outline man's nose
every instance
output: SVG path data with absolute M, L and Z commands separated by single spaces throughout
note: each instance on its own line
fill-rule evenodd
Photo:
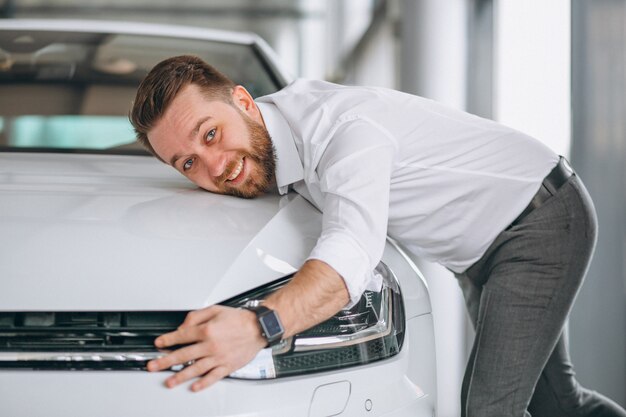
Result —
M 223 175 L 228 163 L 227 156 L 224 152 L 217 151 L 213 150 L 212 152 L 205 152 L 202 157 L 210 175 L 214 178 L 218 178 L 219 176 Z

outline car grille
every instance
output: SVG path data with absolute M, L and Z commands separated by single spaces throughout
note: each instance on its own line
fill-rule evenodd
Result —
M 177 328 L 184 319 L 188 312 L 0 312 L 0 368 L 55 369 L 144 369 L 147 361 L 164 354 L 155 349 L 153 342 L 156 337 Z

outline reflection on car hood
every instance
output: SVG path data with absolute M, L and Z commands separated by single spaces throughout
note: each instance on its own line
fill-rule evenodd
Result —
M 61 310 L 181 310 L 194 309 L 215 303 L 293 272 L 301 265 L 315 243 L 321 227 L 321 215 L 309 204 L 295 193 L 286 196 L 270 195 L 251 200 L 216 195 L 200 190 L 175 171 L 152 158 L 132 156 L 16 153 L 0 153 L 0 311 Z

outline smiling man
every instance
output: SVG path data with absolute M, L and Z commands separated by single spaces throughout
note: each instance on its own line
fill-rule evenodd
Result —
M 282 194 L 293 188 L 323 212 L 323 231 L 312 253 L 290 283 L 263 301 L 263 312 L 214 306 L 190 313 L 178 330 L 158 337 L 156 346 L 188 345 L 148 364 L 149 371 L 168 369 L 173 365 L 194 362 L 165 381 L 169 388 L 196 377 L 192 390 L 203 389 L 246 364 L 264 347 L 324 321 L 346 305 L 357 301 L 365 289 L 380 289 L 380 277 L 374 273 L 388 234 L 417 256 L 440 263 L 458 275 L 477 334 L 464 379 L 461 399 L 463 416 L 525 416 L 529 409 L 534 416 L 626 416 L 626 412 L 607 398 L 581 387 L 574 378 L 563 327 L 593 252 L 596 236 L 596 216 L 586 189 L 564 159 L 534 139 L 499 124 L 439 105 L 429 100 L 387 89 L 340 86 L 319 81 L 299 80 L 275 94 L 253 100 L 248 92 L 196 57 L 185 56 L 168 59 L 155 66 L 139 88 L 130 117 L 139 141 L 161 160 L 207 191 L 250 198 L 275 190 Z M 278 330 L 270 334 L 262 332 L 261 317 L 270 317 Z

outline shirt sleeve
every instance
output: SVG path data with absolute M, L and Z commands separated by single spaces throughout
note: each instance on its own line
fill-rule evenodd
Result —
M 382 257 L 386 238 L 389 209 L 389 199 L 391 175 L 396 148 L 394 139 L 381 128 L 367 120 L 357 119 L 342 123 L 334 132 L 316 168 L 323 197 L 323 222 L 321 235 L 308 259 L 316 259 L 327 263 L 341 275 L 349 292 L 350 299 L 349 306 L 354 305 L 359 299 L 364 291 L 377 284 L 379 289 L 381 278 L 374 275 L 374 269 Z

